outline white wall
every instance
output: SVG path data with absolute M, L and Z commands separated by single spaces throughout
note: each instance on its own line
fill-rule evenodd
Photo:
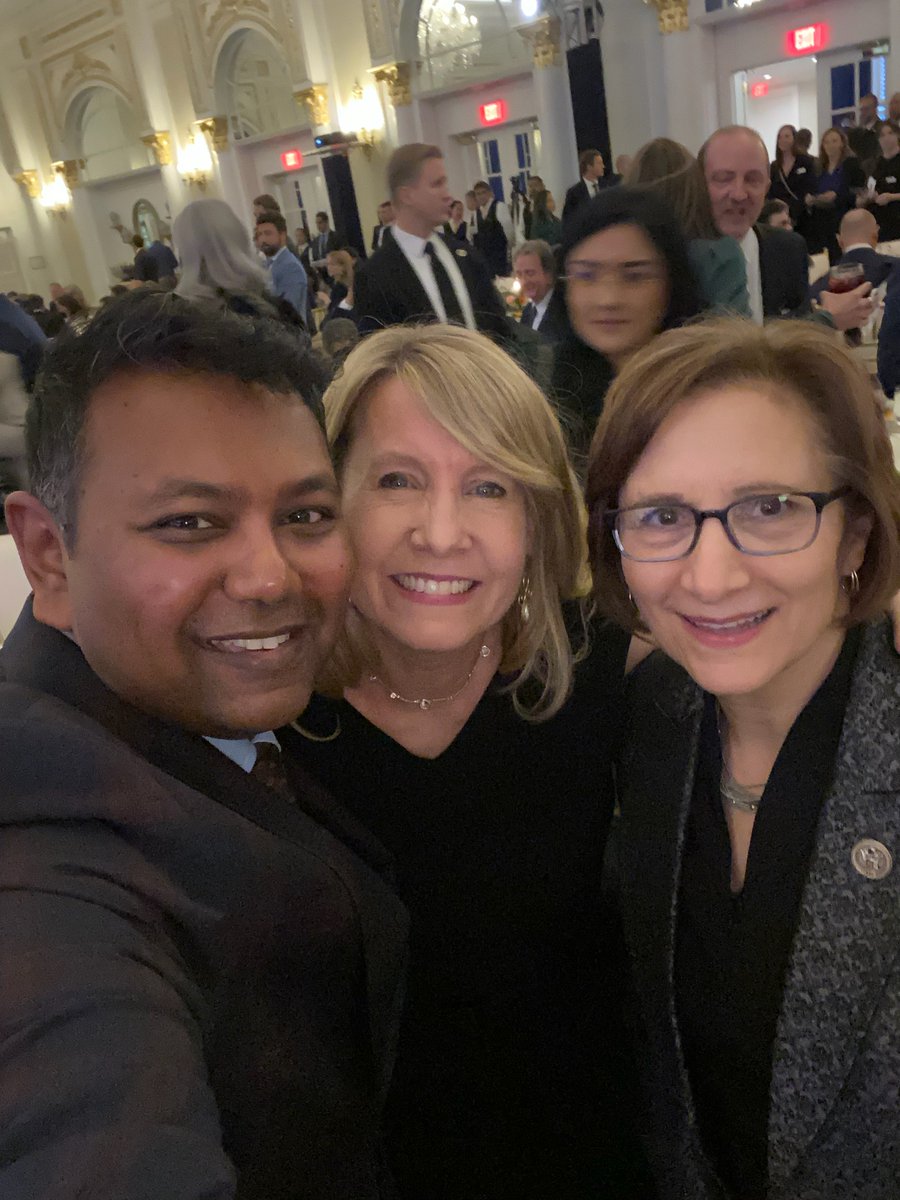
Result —
M 808 128 L 813 134 L 812 148 L 814 153 L 818 147 L 820 135 L 818 116 L 817 89 L 816 80 L 798 85 L 798 117 L 797 128 Z M 900 53 L 900 46 L 897 51 Z
M 803 124 L 800 120 L 799 88 L 795 85 L 785 85 L 772 90 L 764 97 L 756 99 L 748 95 L 746 105 L 747 123 L 760 133 L 768 149 L 770 160 L 774 158 L 778 130 L 784 125 L 792 125 L 798 128 Z
M 152 204 L 163 222 L 170 223 L 167 197 L 159 168 L 152 168 L 108 181 L 86 184 L 81 189 L 88 197 L 110 283 L 116 281 L 111 269 L 133 261 L 134 251 L 123 242 L 119 233 L 111 227 L 109 212 L 118 212 L 126 231 L 132 229 L 132 211 L 138 200 L 145 199 Z

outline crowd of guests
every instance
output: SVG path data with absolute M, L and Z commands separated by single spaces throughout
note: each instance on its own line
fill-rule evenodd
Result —
M 900 479 L 870 380 L 841 336 L 872 316 L 872 287 L 897 285 L 871 211 L 849 207 L 836 236 L 866 277 L 848 292 L 808 287 L 808 252 L 772 182 L 767 149 L 753 129 L 724 127 L 693 154 L 668 138 L 643 146 L 607 186 L 593 150 L 547 239 L 536 234 L 555 207 L 542 185 L 522 200 L 512 266 L 527 300 L 517 321 L 496 289 L 484 222 L 497 200 L 454 201 L 440 148 L 416 143 L 394 151 L 369 258 L 348 252 L 321 213 L 316 235 L 289 232 L 272 196 L 258 196 L 251 228 L 223 200 L 195 200 L 174 219 L 175 287 L 147 279 L 49 340 L 21 305 L 0 296 L 0 346 L 17 360 L 27 412 L 27 469 L 5 512 L 33 593 L 0 653 L 0 935 L 0 1197 L 267 1200 L 896 1200 L 900 997 L 896 952 L 900 839 L 900 631 Z M 799 175 L 785 138 L 779 167 Z

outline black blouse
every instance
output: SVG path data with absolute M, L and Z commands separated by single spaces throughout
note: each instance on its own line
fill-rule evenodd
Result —
M 650 1194 L 629 1120 L 631 1070 L 619 1025 L 617 992 L 625 971 L 601 898 L 600 873 L 613 805 L 611 758 L 619 737 L 627 635 L 608 625 L 594 632 L 591 654 L 578 666 L 573 697 L 558 715 L 542 724 L 525 722 L 499 687 L 490 687 L 448 750 L 432 760 L 412 755 L 346 703 L 317 702 L 300 723 L 320 735 L 341 728 L 331 742 L 312 742 L 294 735 L 284 743 L 326 787 L 372 830 L 396 859 L 399 892 L 412 913 L 408 997 L 388 1113 L 388 1150 L 401 1195 L 409 1200 L 595 1200 L 599 1196 L 637 1200 Z
M 775 160 L 770 164 L 770 188 L 766 199 L 779 199 L 788 204 L 792 218 L 796 223 L 805 210 L 805 197 L 809 194 L 815 194 L 817 173 L 816 159 L 807 154 L 800 154 L 796 156 L 790 172 L 785 175 Z
M 877 194 L 888 193 L 900 193 L 900 153 L 890 159 L 879 158 L 874 168 L 875 190 Z M 871 209 L 879 224 L 879 241 L 891 241 L 900 239 L 900 201 L 892 201 L 883 206 L 873 205 Z
M 774 764 L 755 820 L 743 891 L 737 896 L 730 891 L 731 849 L 720 793 L 721 752 L 713 697 L 707 697 L 694 795 L 686 829 L 679 899 L 676 951 L 676 1009 L 702 1144 L 733 1200 L 764 1200 L 767 1183 L 767 1130 L 774 1040 L 792 944 L 799 923 L 801 903 L 821 807 L 829 788 L 862 630 L 852 629 L 831 672 L 794 723 Z

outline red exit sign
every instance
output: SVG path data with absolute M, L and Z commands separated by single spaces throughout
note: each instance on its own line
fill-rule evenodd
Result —
M 750 90 L 750 94 L 752 98 L 756 99 L 765 97 L 769 92 L 769 82 L 761 81 L 751 85 Z
M 501 123 L 506 120 L 508 111 L 506 102 L 501 99 L 486 103 L 480 106 L 479 111 L 479 119 L 484 126 L 491 126 Z
M 816 53 L 825 48 L 829 39 L 829 27 L 823 23 L 818 23 L 790 30 L 787 36 L 786 43 L 787 52 L 793 56 L 799 56 Z
M 303 158 L 302 154 L 297 148 L 283 152 L 281 155 L 281 161 L 285 170 L 296 170 L 302 168 Z

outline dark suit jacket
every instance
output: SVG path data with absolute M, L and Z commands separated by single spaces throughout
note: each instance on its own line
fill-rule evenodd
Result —
M 879 119 L 871 130 L 858 126 L 851 127 L 846 130 L 848 141 L 852 150 L 866 174 L 870 174 L 881 152 L 879 137 L 882 123 Z
M 563 223 L 582 205 L 588 202 L 592 197 L 582 178 L 570 187 L 566 192 L 563 209 L 562 217 Z
M 886 621 L 867 628 L 858 654 L 830 791 L 824 802 L 789 965 L 775 1043 L 769 1126 L 769 1200 L 896 1200 L 900 1175 L 900 1099 L 900 821 L 900 660 L 894 652 Z M 636 989 L 650 1117 L 650 1138 L 661 1200 L 725 1200 L 701 1147 L 678 1034 L 673 996 L 679 881 L 687 818 L 694 787 L 704 695 L 681 669 L 658 653 L 635 671 L 621 779 L 622 819 L 617 834 L 621 907 Z M 879 882 L 865 878 L 851 866 L 851 850 L 863 837 L 881 841 L 894 855 L 894 870 Z
M 380 223 L 373 228 L 373 233 L 371 245 L 371 250 L 374 252 L 380 248 L 380 242 L 379 240 L 380 230 L 384 229 L 384 233 L 381 237 L 382 243 L 384 238 L 392 236 L 392 226 L 383 227 Z
M 299 803 L 288 806 L 203 739 L 140 713 L 114 697 L 89 668 L 74 642 L 34 620 L 28 605 L 0 654 L 0 815 L 5 852 L 0 858 L 0 1199 L 5 1200 L 175 1200 L 342 1200 L 379 1197 L 378 1128 L 398 1024 L 407 917 L 384 877 L 389 870 L 386 853 L 300 771 L 291 776 Z
M 860 263 L 865 271 L 865 281 L 871 282 L 873 290 L 887 281 L 900 261 L 894 257 L 880 254 L 873 248 L 866 247 L 853 250 L 841 256 L 839 263 Z M 829 280 L 827 274 L 810 286 L 810 298 L 818 298 L 821 292 L 828 288 Z
M 324 235 L 317 233 L 311 236 L 310 246 L 312 261 L 318 261 L 325 258 L 328 252 L 339 249 L 340 247 L 340 241 L 337 234 L 334 230 L 330 230 Z M 325 240 L 325 246 L 323 251 L 319 240 L 324 236 Z
M 890 276 L 885 296 L 883 318 L 879 332 L 877 358 L 877 371 L 879 380 L 886 396 L 894 396 L 900 385 L 900 265 Z
M 421 282 L 393 237 L 356 271 L 354 289 L 355 314 L 361 333 L 366 334 L 391 325 L 420 322 L 435 322 L 436 316 Z M 480 256 L 468 246 L 448 244 L 459 267 L 471 298 L 477 325 L 482 332 L 504 341 L 512 337 L 511 325 L 486 267 Z
M 809 282 L 808 252 L 806 244 L 800 235 L 791 231 L 760 225 L 754 227 L 760 244 L 760 265 L 764 316 L 768 318 L 777 317 L 809 317 L 812 313 L 809 297 Z
M 568 333 L 570 328 L 561 289 L 559 286 L 555 287 L 546 311 L 540 325 L 535 331 L 542 340 L 554 345 L 560 342 Z

